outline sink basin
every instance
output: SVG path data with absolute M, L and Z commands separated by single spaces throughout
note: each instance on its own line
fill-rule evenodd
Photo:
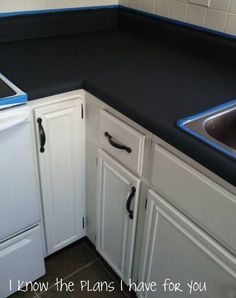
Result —
M 0 72 L 0 110 L 3 109 L 18 105 L 23 104 L 27 102 L 27 95 L 2 74 Z
M 179 127 L 195 137 L 200 139 L 216 149 L 236 159 L 236 100 L 234 100 L 199 114 L 186 118 L 182 119 L 177 122 L 178 127 Z

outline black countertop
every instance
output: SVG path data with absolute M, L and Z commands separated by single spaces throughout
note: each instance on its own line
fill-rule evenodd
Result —
M 176 127 L 176 120 L 194 114 L 236 98 L 236 70 L 232 67 L 218 63 L 171 45 L 160 40 L 149 39 L 123 29 L 110 29 L 103 31 L 81 33 L 73 35 L 4 42 L 0 43 L 0 70 L 20 88 L 28 94 L 30 100 L 77 89 L 83 88 L 141 125 L 186 154 L 230 183 L 236 186 L 236 161 L 228 157 Z

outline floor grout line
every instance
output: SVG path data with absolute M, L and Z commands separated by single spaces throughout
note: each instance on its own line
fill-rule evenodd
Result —
M 66 276 L 61 279 L 64 280 L 70 277 L 76 273 L 77 273 L 88 267 L 94 263 L 98 260 L 98 258 L 93 252 L 93 256 L 97 257 L 96 258 L 82 267 Z M 47 290 L 47 291 L 39 292 L 41 293 L 36 293 L 36 297 L 40 297 L 43 294 L 47 292 L 48 292 L 48 289 L 49 290 L 55 286 L 55 284 L 51 285 Z M 91 249 L 83 242 L 82 242 L 87 249 L 89 249 L 90 253 L 91 251 Z
M 64 280 L 70 277 L 76 273 L 77 273 L 88 267 L 97 261 L 97 259 L 94 259 L 94 260 L 90 262 L 84 266 L 70 274 L 62 278 L 62 280 Z M 56 286 L 55 285 L 55 284 L 51 285 L 47 290 L 47 291 L 40 292 L 39 294 L 37 293 L 36 292 L 37 297 L 39 297 L 43 294 L 47 292 L 48 292 L 48 290 Z
M 96 252 L 93 252 L 95 251 L 91 249 L 93 248 L 88 247 L 90 246 L 86 244 L 85 239 L 84 242 L 83 242 L 86 247 L 93 255 L 94 256 L 97 258 L 97 256 Z
M 97 261 L 98 261 L 98 258 L 94 259 L 94 260 L 90 262 L 86 265 L 70 274 L 63 278 L 63 280 L 65 280 L 77 273 L 85 269 L 90 266 Z
M 100 258 L 97 258 L 99 263 L 103 268 L 106 272 L 112 279 L 114 281 L 116 285 L 120 287 L 120 285 L 116 279 L 115 281 L 115 278 L 103 264 L 100 260 Z M 89 244 L 88 246 L 84 240 L 85 247 L 86 246 L 90 251 L 90 252 L 97 256 L 95 252 L 89 247 Z M 130 296 L 124 289 L 123 292 L 128 298 L 130 298 Z
M 110 272 L 98 258 L 99 265 L 100 264 L 106 272 L 112 279 L 119 288 L 120 288 L 120 284 L 118 282 L 115 278 Z M 124 289 L 123 292 L 124 293 L 126 297 L 130 298 L 130 295 L 127 293 L 126 292 Z
M 96 262 L 98 262 L 102 267 L 105 271 L 119 288 L 120 288 L 120 285 L 118 281 L 115 277 L 105 266 L 100 259 L 101 259 L 100 255 L 96 253 L 93 249 L 89 247 L 89 246 L 84 239 L 83 241 L 83 245 L 88 249 L 95 259 L 85 265 L 77 270 L 62 278 L 62 280 L 65 280 L 69 278 L 79 272 L 87 268 Z M 46 293 L 46 292 L 56 286 L 53 284 L 45 291 L 39 293 L 35 292 L 35 296 L 32 297 L 35 298 L 40 298 L 42 294 Z M 130 298 L 130 296 L 124 289 L 123 291 L 124 295 L 129 298 Z

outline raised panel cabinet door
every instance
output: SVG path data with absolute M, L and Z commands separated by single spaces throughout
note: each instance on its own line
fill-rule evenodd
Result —
M 79 98 L 74 100 L 48 105 L 35 109 L 35 124 L 37 133 L 38 147 L 38 155 L 39 159 L 42 196 L 46 235 L 47 249 L 48 255 L 64 247 L 85 235 L 84 223 L 85 203 L 85 177 L 84 138 L 83 121 L 81 118 L 81 102 Z
M 142 283 L 149 289 L 147 290 L 138 292 L 138 297 L 146 298 L 163 297 L 188 297 L 229 298 L 236 297 L 236 258 L 227 251 L 169 204 L 156 193 L 149 190 L 144 232 L 142 256 L 141 257 L 142 263 L 140 268 L 139 286 L 142 291 Z M 156 286 L 151 289 L 151 282 L 156 282 Z
M 101 150 L 98 150 L 98 188 L 97 211 L 97 239 L 96 243 L 98 251 L 124 282 L 128 284 L 131 277 L 133 258 L 136 225 L 138 206 L 140 184 L 140 180 L 129 171 Z

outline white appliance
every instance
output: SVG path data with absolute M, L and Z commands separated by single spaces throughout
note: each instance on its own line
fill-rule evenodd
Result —
M 30 108 L 26 106 L 22 107 L 5 110 L 0 111 L 0 298 L 4 298 L 14 293 L 18 288 L 18 281 L 33 281 L 41 276 L 45 274 L 43 251 L 40 228 L 40 205 L 36 157 L 34 143 L 32 114 Z

